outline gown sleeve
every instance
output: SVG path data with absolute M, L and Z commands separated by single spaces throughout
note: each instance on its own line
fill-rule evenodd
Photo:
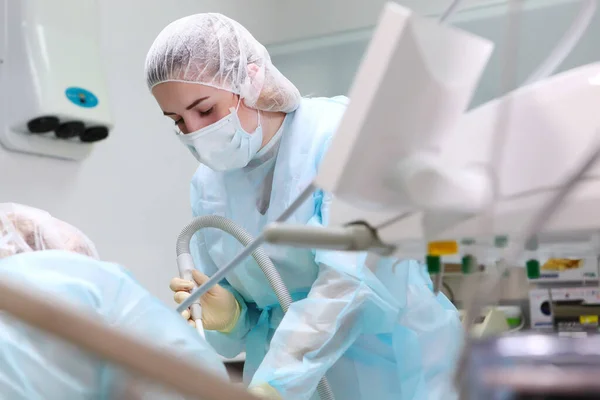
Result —
M 266 356 L 253 378 L 251 385 L 267 383 L 274 387 L 285 399 L 309 399 L 316 388 L 319 381 L 332 366 L 362 334 L 374 334 L 390 332 L 393 327 L 398 308 L 395 300 L 365 265 L 366 254 L 334 251 L 316 250 L 315 259 L 320 268 L 317 279 L 312 286 L 307 298 L 292 304 L 275 333 Z M 331 197 L 320 192 L 318 196 L 320 200 L 319 212 L 307 224 L 315 226 L 325 226 L 328 220 Z

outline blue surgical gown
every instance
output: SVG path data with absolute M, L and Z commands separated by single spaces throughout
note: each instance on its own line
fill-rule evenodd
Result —
M 456 308 L 441 294 L 435 297 L 431 289 L 431 282 L 422 265 L 415 262 L 380 259 L 374 274 L 365 264 L 366 254 L 289 248 L 263 245 L 278 269 L 295 302 L 284 317 L 273 292 L 256 262 L 250 258 L 228 275 L 223 283 L 237 298 L 242 308 L 241 318 L 231 333 L 207 332 L 206 338 L 220 354 L 230 358 L 246 350 L 245 380 L 255 384 L 266 382 L 278 390 L 284 398 L 289 400 L 315 398 L 315 388 L 325 373 L 337 399 L 454 399 L 450 377 L 461 343 L 461 326 Z M 259 165 L 230 172 L 215 172 L 201 164 L 191 182 L 191 203 L 194 216 L 218 215 L 231 219 L 257 237 L 266 224 L 275 220 L 315 177 L 325 151 L 346 108 L 347 97 L 303 99 L 299 109 L 285 117 L 277 155 Z M 206 229 L 195 234 L 192 249 L 196 267 L 210 276 L 242 250 L 241 245 L 227 234 L 214 229 Z M 325 227 L 328 223 L 331 196 L 317 190 L 287 222 Z M 266 203 L 258 200 L 267 193 L 267 211 L 257 205 Z
M 24 291 L 38 291 L 50 301 L 57 299 L 68 302 L 82 310 L 88 315 L 133 334 L 143 340 L 149 340 L 161 347 L 169 348 L 210 371 L 217 376 L 227 379 L 223 363 L 213 349 L 175 312 L 155 298 L 140 285 L 120 266 L 73 253 L 52 250 L 19 254 L 0 260 L 0 277 L 10 279 L 19 284 Z M 71 344 L 53 337 L 44 332 L 29 326 L 4 312 L 0 312 L 0 398 L 13 400 L 58 399 L 115 399 L 125 387 L 127 375 L 120 369 L 103 361 Z M 142 398 L 165 398 L 161 395 L 166 392 L 169 398 L 174 398 L 163 388 L 157 388 L 153 394 L 151 389 L 141 392 Z

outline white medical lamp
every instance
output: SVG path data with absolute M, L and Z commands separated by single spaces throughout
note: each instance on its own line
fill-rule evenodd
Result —
M 394 3 L 387 3 L 350 91 L 350 103 L 323 161 L 315 183 L 320 188 L 353 205 L 370 210 L 398 212 L 428 203 L 437 207 L 447 200 L 453 202 L 447 206 L 463 208 L 478 207 L 487 197 L 487 182 L 475 171 L 452 171 L 454 176 L 446 176 L 450 168 L 439 161 L 441 148 L 466 109 L 493 48 L 492 43 L 476 36 L 419 16 L 410 10 Z M 454 196 L 442 199 L 429 189 L 439 188 L 441 182 Z

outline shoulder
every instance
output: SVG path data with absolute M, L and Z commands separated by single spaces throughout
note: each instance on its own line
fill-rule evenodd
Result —
M 327 109 L 334 110 L 336 109 L 341 110 L 345 110 L 349 102 L 349 98 L 345 96 L 336 96 L 332 97 L 307 97 L 302 99 L 299 108 L 308 107 L 329 108 Z
M 335 131 L 346 109 L 349 102 L 348 98 L 343 96 L 328 98 L 304 98 L 295 113 L 294 120 L 306 124 L 310 124 L 320 131 Z
M 140 298 L 145 296 L 145 291 L 142 287 L 125 268 L 113 263 L 97 260 L 83 255 L 57 250 L 47 250 L 36 252 L 22 253 L 0 260 L 0 275 L 17 281 L 36 291 L 49 294 L 65 301 L 72 302 L 110 321 L 114 319 L 128 303 L 127 299 L 134 297 Z
M 132 275 L 124 268 L 116 264 L 99 260 L 80 254 L 57 250 L 48 250 L 44 251 L 22 253 L 0 260 L 0 274 L 8 274 L 26 279 L 30 277 L 33 281 L 39 282 L 41 278 L 58 284 L 64 282 L 76 280 L 80 282 L 90 282 L 97 284 L 111 280 L 133 280 Z
M 327 147 L 337 129 L 349 102 L 348 98 L 343 96 L 328 98 L 303 98 L 299 107 L 294 113 L 291 119 L 287 134 L 294 147 L 304 153 L 311 153 L 315 154 L 320 153 Z

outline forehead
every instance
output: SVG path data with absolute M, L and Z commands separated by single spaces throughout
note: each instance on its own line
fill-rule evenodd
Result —
M 163 111 L 178 112 L 184 110 L 190 104 L 200 98 L 207 97 L 221 97 L 223 93 L 229 93 L 222 90 L 201 84 L 180 82 L 165 82 L 157 85 L 152 89 L 152 93 Z

